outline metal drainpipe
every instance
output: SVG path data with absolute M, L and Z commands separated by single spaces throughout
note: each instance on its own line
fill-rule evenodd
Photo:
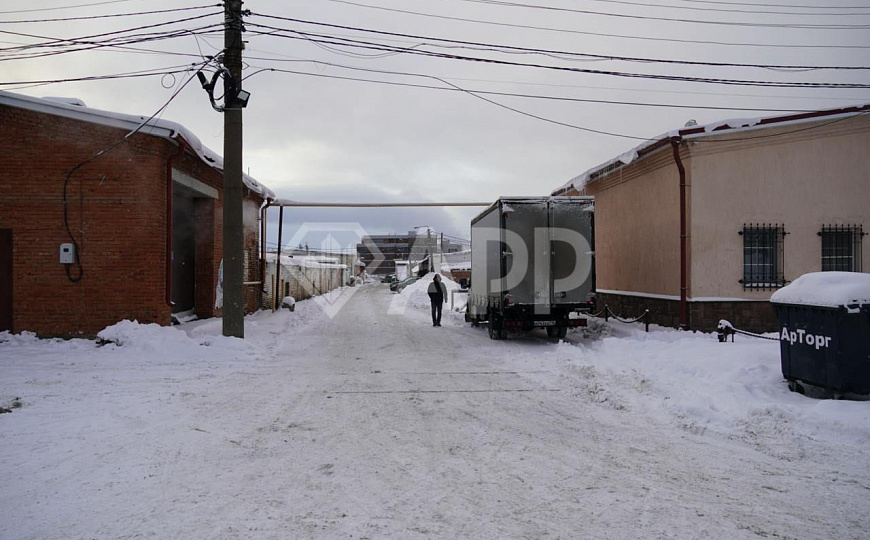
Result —
M 267 199 L 264 205 L 261 209 L 261 286 L 261 294 L 264 294 L 266 290 L 266 239 L 267 227 L 266 222 L 267 214 L 267 210 L 271 203 L 271 200 Z
M 186 146 L 184 139 L 178 138 L 178 151 L 167 159 L 166 166 L 166 234 L 165 272 L 166 276 L 165 301 L 170 308 L 174 306 L 172 299 L 172 261 L 173 243 L 172 238 L 173 190 L 172 167 L 173 161 L 184 153 Z
M 674 156 L 674 160 L 679 172 L 680 184 L 680 309 L 679 316 L 681 328 L 688 329 L 689 324 L 688 317 L 687 292 L 687 276 L 688 272 L 687 265 L 687 226 L 686 183 L 686 172 L 680 156 L 680 145 L 682 141 L 680 137 L 672 137 L 670 140 Z
M 275 287 L 273 291 L 273 312 L 280 307 L 279 292 L 283 298 L 283 291 L 279 291 L 280 287 L 281 265 L 281 249 L 283 226 L 283 211 L 284 207 L 280 205 L 279 210 L 278 241 L 278 244 L 276 258 L 276 268 Z

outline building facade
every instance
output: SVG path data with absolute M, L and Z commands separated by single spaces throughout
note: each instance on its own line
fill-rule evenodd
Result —
M 561 195 L 581 194 L 595 196 L 596 271 L 599 302 L 626 316 L 637 316 L 649 308 L 653 322 L 708 331 L 714 329 L 720 319 L 727 319 L 739 328 L 755 331 L 775 330 L 776 322 L 769 300 L 771 293 L 804 273 L 825 270 L 869 271 L 870 255 L 863 248 L 870 219 L 870 105 L 811 113 L 750 120 L 726 121 L 706 126 L 689 127 L 652 140 L 611 161 L 587 171 L 553 193 Z
M 154 121 L 128 137 L 146 118 L 102 111 L 75 104 L 0 92 L 0 138 L 4 151 L 0 159 L 0 250 L 6 263 L 0 266 L 0 280 L 10 292 L 0 296 L 0 330 L 32 331 L 41 335 L 91 336 L 124 318 L 169 325 L 174 315 L 209 317 L 221 314 L 222 216 L 222 161 L 185 128 L 168 121 Z M 246 178 L 244 192 L 246 282 L 260 280 L 258 214 L 264 199 L 275 195 L 251 178 Z M 249 287 L 247 310 L 259 309 L 261 293 L 258 287 Z
M 357 246 L 357 253 L 359 258 L 367 267 L 369 274 L 384 275 L 397 273 L 395 261 L 408 261 L 412 267 L 428 257 L 436 254 L 457 252 L 462 250 L 463 246 L 449 240 L 429 227 L 419 227 L 404 235 L 370 235 L 363 238 Z

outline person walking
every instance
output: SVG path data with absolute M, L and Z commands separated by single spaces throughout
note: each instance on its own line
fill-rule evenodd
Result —
M 442 306 L 447 300 L 447 290 L 445 285 L 441 281 L 441 277 L 439 274 L 435 274 L 432 281 L 429 286 L 427 291 L 430 297 L 432 318 L 434 327 L 440 327 L 441 316 L 442 312 Z

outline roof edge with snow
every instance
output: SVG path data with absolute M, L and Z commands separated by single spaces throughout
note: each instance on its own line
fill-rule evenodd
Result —
M 217 170 L 223 171 L 223 160 L 221 156 L 205 146 L 195 134 L 180 124 L 164 119 L 149 119 L 145 116 L 139 116 L 96 109 L 85 106 L 81 100 L 73 98 L 38 98 L 0 90 L 0 105 L 33 111 L 131 131 L 148 121 L 138 132 L 170 140 L 183 139 L 203 162 Z M 243 173 L 243 182 L 248 189 L 266 199 L 275 199 L 276 195 L 267 187 L 248 175 Z
M 870 113 L 870 102 L 849 107 L 823 110 L 759 118 L 739 118 L 722 120 L 708 124 L 688 127 L 667 132 L 645 141 L 627 152 L 593 167 L 574 177 L 558 188 L 552 191 L 552 195 L 562 195 L 573 189 L 581 191 L 587 183 L 594 181 L 603 173 L 628 165 L 653 153 L 664 146 L 672 139 L 695 139 L 737 132 L 770 128 L 793 124 L 813 122 L 824 119 L 845 118 Z

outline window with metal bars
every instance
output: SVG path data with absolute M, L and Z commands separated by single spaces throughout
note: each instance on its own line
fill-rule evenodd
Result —
M 822 271 L 862 272 L 862 245 L 864 233 L 862 225 L 825 225 L 818 234 L 821 238 L 821 261 Z
M 781 287 L 785 284 L 784 273 L 784 256 L 783 241 L 786 233 L 782 224 L 745 224 L 739 234 L 743 236 L 743 277 L 740 281 L 746 289 L 769 289 Z

